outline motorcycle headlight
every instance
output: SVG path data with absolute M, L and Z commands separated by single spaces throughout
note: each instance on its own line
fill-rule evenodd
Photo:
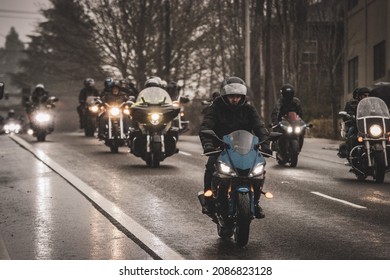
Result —
M 149 114 L 149 120 L 152 124 L 153 125 L 157 125 L 161 122 L 162 116 L 162 114 L 160 113 L 153 113 Z
M 110 107 L 110 112 L 111 116 L 114 116 L 115 117 L 120 115 L 120 109 L 117 107 L 112 107 L 111 109 Z
M 264 164 L 262 163 L 257 164 L 255 167 L 254 167 L 252 172 L 251 173 L 252 176 L 258 176 L 263 174 L 264 172 Z
M 383 131 L 381 127 L 382 126 L 380 126 L 376 124 L 372 125 L 371 125 L 369 129 L 369 132 L 372 137 L 377 138 L 383 135 Z
M 44 122 L 48 122 L 50 119 L 50 115 L 46 113 L 39 112 L 35 117 L 36 121 L 41 123 Z
M 219 162 L 218 165 L 218 169 L 220 173 L 225 174 L 231 176 L 236 176 L 236 174 L 234 170 L 229 166 L 226 164 L 222 162 Z
M 91 112 L 96 113 L 99 111 L 99 107 L 95 105 L 94 106 L 90 106 L 89 109 Z
M 299 127 L 295 127 L 294 130 L 295 134 L 300 134 L 302 130 L 302 128 L 298 126 Z
M 292 133 L 293 132 L 293 128 L 290 126 L 289 125 L 286 129 L 288 133 Z

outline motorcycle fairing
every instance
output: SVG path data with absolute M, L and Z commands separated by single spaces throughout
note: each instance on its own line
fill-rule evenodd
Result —
M 237 169 L 242 170 L 247 170 L 251 171 L 253 167 L 259 163 L 266 162 L 260 152 L 255 147 L 259 141 L 257 137 L 249 132 L 244 130 L 239 130 L 223 137 L 224 142 L 228 144 L 228 148 L 221 152 L 220 160 L 234 167 L 238 171 Z

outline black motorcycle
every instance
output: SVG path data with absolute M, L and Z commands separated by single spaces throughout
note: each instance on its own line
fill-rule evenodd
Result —
M 39 104 L 34 104 L 26 103 L 26 105 L 30 107 L 30 113 L 29 117 L 30 121 L 30 128 L 28 132 L 31 135 L 35 136 L 38 139 L 36 140 L 41 142 L 46 140 L 46 136 L 54 131 L 55 118 L 53 109 L 55 108 L 55 103 L 59 99 L 53 96 L 48 98 L 46 102 L 43 102 Z
M 278 124 L 272 127 L 276 131 L 283 133 L 283 134 L 277 141 L 273 141 L 271 146 L 272 150 L 276 152 L 276 159 L 279 165 L 283 165 L 288 164 L 292 167 L 296 167 L 298 162 L 298 156 L 302 148 L 305 130 L 312 127 L 312 124 L 307 124 L 294 112 L 290 112 L 286 114 Z
M 189 120 L 188 120 L 186 115 L 185 104 L 186 104 L 190 101 L 188 97 L 182 96 L 177 99 L 179 100 L 173 102 L 175 106 L 181 107 L 180 108 L 180 112 L 177 116 L 173 121 L 173 126 L 178 127 L 180 135 L 181 134 L 187 132 L 189 129 Z
M 350 171 L 356 175 L 357 179 L 361 181 L 365 180 L 368 176 L 372 176 L 376 183 L 383 183 L 386 172 L 390 170 L 389 166 L 390 128 L 390 117 L 388 108 L 384 101 L 376 97 L 368 97 L 361 100 L 358 105 L 357 110 L 356 117 L 351 115 L 344 111 L 339 112 L 339 115 L 344 117 L 344 121 L 356 121 L 357 133 L 349 136 L 346 140 L 349 146 L 347 158 L 352 168 Z
M 138 157 L 140 157 L 151 167 L 159 167 L 161 161 L 170 156 L 178 152 L 176 145 L 179 135 L 178 128 L 172 126 L 173 119 L 177 117 L 181 109 L 174 105 L 168 93 L 161 88 L 155 87 L 149 87 L 140 92 L 135 103 L 131 107 L 132 127 L 130 130 L 129 145 L 131 153 Z
M 120 147 L 125 145 L 127 141 L 128 137 L 128 133 L 130 120 L 130 109 L 131 103 L 127 101 L 120 104 L 112 103 L 114 104 L 103 103 L 100 98 L 96 98 L 97 103 L 101 109 L 100 121 L 104 121 L 105 115 L 109 119 L 105 125 L 103 133 L 104 137 L 103 141 L 105 145 L 109 147 L 112 153 L 118 153 Z
M 97 127 L 97 117 L 99 113 L 100 112 L 99 107 L 96 103 L 96 97 L 94 96 L 88 96 L 86 100 L 86 101 L 81 108 L 81 116 L 84 129 L 85 136 L 89 137 L 93 137 Z

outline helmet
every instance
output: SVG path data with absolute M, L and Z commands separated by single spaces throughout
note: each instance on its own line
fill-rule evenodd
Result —
M 363 95 L 367 95 L 366 94 L 370 95 L 371 92 L 370 89 L 369 89 L 365 87 L 360 87 L 362 88 L 356 88 L 353 92 L 353 98 L 357 100 L 361 100 Z
M 38 84 L 35 86 L 36 89 L 40 89 L 38 88 L 44 89 L 44 85 L 42 84 Z
M 221 86 L 220 95 L 222 98 L 225 104 L 230 105 L 231 105 L 229 101 L 227 100 L 227 96 L 232 95 L 240 95 L 241 99 L 238 105 L 241 105 L 245 103 L 248 90 L 246 86 L 244 81 L 240 78 L 232 76 L 222 81 Z
M 223 80 L 220 87 L 220 88 L 222 92 L 222 88 L 228 84 L 234 83 L 238 83 L 244 85 L 245 85 L 245 82 L 240 78 L 234 76 L 230 76 L 232 77 L 229 77 Z
M 15 113 L 14 109 L 10 109 L 8 112 L 8 116 L 9 118 L 13 118 L 15 115 Z
M 85 86 L 87 86 L 91 87 L 95 85 L 95 83 L 94 79 L 90 78 L 87 78 L 85 81 Z
M 286 99 L 291 101 L 294 96 L 295 92 L 293 87 L 289 84 L 285 84 L 285 86 L 284 84 L 280 90 L 281 95 Z
M 113 78 L 109 77 L 111 78 L 106 78 L 104 82 L 104 89 L 106 90 L 110 90 L 113 85 L 114 85 L 114 81 Z
M 161 87 L 161 79 L 158 77 L 154 77 L 147 79 L 144 85 L 145 88 L 150 87 Z

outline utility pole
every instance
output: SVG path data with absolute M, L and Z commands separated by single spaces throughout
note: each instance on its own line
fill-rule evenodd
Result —
M 248 87 L 250 88 L 251 84 L 250 82 L 251 80 L 251 73 L 250 54 L 250 27 L 249 4 L 249 0 L 245 0 L 245 56 L 244 54 L 245 62 L 245 80 Z

